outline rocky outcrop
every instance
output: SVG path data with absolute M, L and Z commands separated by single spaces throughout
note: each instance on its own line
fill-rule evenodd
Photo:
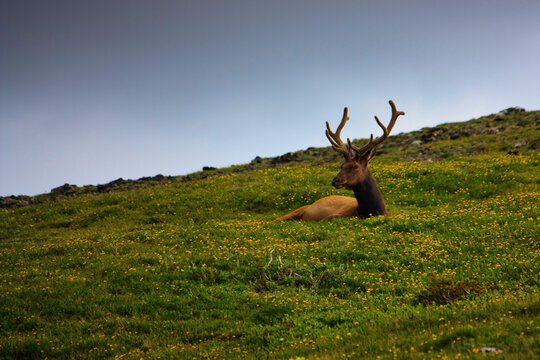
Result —
M 143 177 L 137 180 L 125 180 L 120 178 L 105 184 L 101 184 L 96 186 L 90 185 L 80 187 L 76 185 L 67 184 L 51 189 L 50 193 L 36 196 L 27 196 L 23 195 L 15 196 L 0 197 L 0 208 L 11 209 L 30 205 L 34 205 L 46 202 L 63 200 L 69 197 L 81 194 L 96 193 L 105 193 L 130 190 L 137 188 L 141 188 L 163 184 L 177 178 L 170 176 L 164 176 L 160 174 L 152 177 Z
M 289 152 L 285 154 L 272 159 L 272 164 L 283 164 L 295 161 L 301 161 L 299 152 Z
M 121 191 L 158 185 L 174 180 L 177 177 L 170 176 L 166 176 L 159 174 L 152 177 L 143 177 L 137 180 L 124 180 L 123 178 L 119 178 L 115 180 L 105 184 L 97 185 L 97 193 L 104 193 Z
M 75 185 L 71 185 L 67 183 L 63 185 L 58 187 L 51 190 L 50 194 L 57 197 L 58 196 L 71 196 L 79 192 L 79 188 Z
M 11 209 L 35 204 L 40 203 L 37 198 L 29 196 L 23 195 L 16 196 L 12 196 L 4 197 L 0 197 L 0 208 Z
M 490 115 L 495 117 L 495 120 L 501 120 L 505 118 L 505 116 L 507 116 L 516 114 L 527 111 L 523 108 L 519 107 L 511 107 L 494 114 Z

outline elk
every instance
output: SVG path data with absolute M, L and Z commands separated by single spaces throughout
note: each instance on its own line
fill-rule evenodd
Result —
M 369 162 L 375 154 L 376 148 L 388 137 L 400 115 L 405 115 L 404 111 L 398 111 L 393 101 L 389 101 L 392 112 L 391 119 L 387 127 L 375 116 L 376 121 L 383 131 L 383 135 L 374 140 L 372 133 L 368 143 L 359 148 L 348 139 L 346 146 L 339 135 L 348 120 L 348 107 L 344 108 L 343 117 L 335 133 L 331 131 L 329 123 L 327 121 L 325 133 L 333 149 L 344 156 L 344 161 L 338 174 L 333 178 L 332 185 L 336 188 L 345 188 L 354 192 L 355 198 L 335 195 L 322 198 L 309 205 L 304 206 L 277 219 L 274 221 L 295 220 L 305 221 L 310 220 L 319 221 L 339 217 L 357 217 L 364 219 L 372 216 L 387 215 L 386 205 L 382 195 L 368 167 Z

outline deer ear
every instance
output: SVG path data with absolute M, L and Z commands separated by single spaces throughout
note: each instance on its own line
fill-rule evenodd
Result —
M 352 159 L 354 159 L 358 157 L 358 152 L 357 154 L 356 150 L 352 144 L 350 140 L 350 138 L 347 139 L 349 153 Z

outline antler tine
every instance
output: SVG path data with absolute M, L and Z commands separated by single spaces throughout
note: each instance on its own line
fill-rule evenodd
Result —
M 368 159 L 373 156 L 375 148 L 380 144 L 388 137 L 396 122 L 397 118 L 401 115 L 405 115 L 405 112 L 401 111 L 398 111 L 393 101 L 391 99 L 389 102 L 392 110 L 392 114 L 391 119 L 387 127 L 381 122 L 377 116 L 374 117 L 376 121 L 383 131 L 383 135 L 374 140 L 373 139 L 373 134 L 371 134 L 370 141 L 365 145 L 361 148 L 358 148 L 352 144 L 348 145 L 356 152 L 357 156 L 364 156 L 368 155 Z
M 392 109 L 392 117 L 390 122 L 388 126 L 388 134 L 390 133 L 394 126 L 396 122 L 398 117 L 401 115 L 405 115 L 405 112 L 397 110 L 395 105 L 393 101 L 389 99 L 389 103 Z
M 331 131 L 330 126 L 328 122 L 326 122 L 326 129 L 325 133 L 332 146 L 333 149 L 343 154 L 347 158 L 351 157 L 349 150 L 343 142 L 340 137 L 341 130 L 342 130 L 346 123 L 349 119 L 348 114 L 348 108 L 345 106 L 342 119 L 335 133 Z

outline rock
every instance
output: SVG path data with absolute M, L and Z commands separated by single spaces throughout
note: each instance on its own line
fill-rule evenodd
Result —
M 157 175 L 153 177 L 143 177 L 139 178 L 136 182 L 162 182 L 170 178 L 160 174 Z M 133 182 L 132 180 L 128 180 L 129 182 Z M 121 180 L 123 179 L 118 179 Z M 117 179 L 116 181 L 118 181 Z
M 289 152 L 290 153 L 287 153 L 278 157 L 272 159 L 272 164 L 279 164 L 288 163 L 294 161 L 298 161 L 299 159 L 299 157 L 297 153 L 293 153 Z
M 463 137 L 469 137 L 475 134 L 474 133 L 473 131 L 469 129 L 461 128 L 462 129 L 457 129 L 450 133 L 450 139 L 454 140 Z
M 128 182 L 122 178 L 120 178 L 106 184 L 101 185 L 97 185 L 97 188 L 98 192 L 102 193 L 106 193 L 114 190 L 118 188 L 123 185 L 127 184 Z
M 493 134 L 491 135 L 497 134 L 501 131 L 497 128 L 488 128 L 486 131 L 487 134 Z
M 0 197 L 0 208 L 11 209 L 22 207 L 38 203 L 37 198 L 24 195 L 14 196 L 13 194 L 12 196 L 4 197 Z
M 491 353 L 502 353 L 503 351 L 503 350 L 498 348 L 492 347 L 482 347 L 478 349 L 478 353 L 486 354 Z
M 109 185 L 117 187 L 123 185 L 127 183 L 127 181 L 122 178 L 119 178 L 107 184 Z
M 73 195 L 78 192 L 78 187 L 75 185 L 71 185 L 67 183 L 63 185 L 52 189 L 51 194 L 58 196 L 69 196 Z
M 19 203 L 18 199 L 14 196 L 9 196 L 11 197 L 4 197 L 0 198 L 0 207 L 3 208 L 14 208 L 23 205 L 19 205 Z
M 523 141 L 518 141 L 520 142 L 516 142 L 513 146 L 512 144 L 512 149 L 515 149 L 525 146 L 527 143 Z
M 422 145 L 424 143 L 420 140 L 416 140 L 414 141 L 413 141 L 409 144 L 412 146 L 416 146 L 414 147 Z
M 422 136 L 422 140 L 424 143 L 428 143 L 437 141 L 437 138 L 435 136 L 423 135 Z
M 494 114 L 494 121 L 501 121 L 505 119 L 505 114 L 503 112 L 499 112 L 499 113 Z
M 527 111 L 523 108 L 519 107 L 511 107 L 489 116 L 493 116 L 495 121 L 500 121 L 505 119 L 505 116 L 512 115 L 522 112 Z
M 19 202 L 19 206 L 27 206 L 33 203 L 34 198 L 29 196 L 21 195 L 19 197 L 18 195 Z
M 502 113 L 504 115 L 511 115 L 522 112 L 527 111 L 523 108 L 519 107 L 511 107 L 506 109 L 499 112 Z
M 424 143 L 428 143 L 438 141 L 441 136 L 444 130 L 436 128 L 431 128 L 421 135 L 421 139 Z

